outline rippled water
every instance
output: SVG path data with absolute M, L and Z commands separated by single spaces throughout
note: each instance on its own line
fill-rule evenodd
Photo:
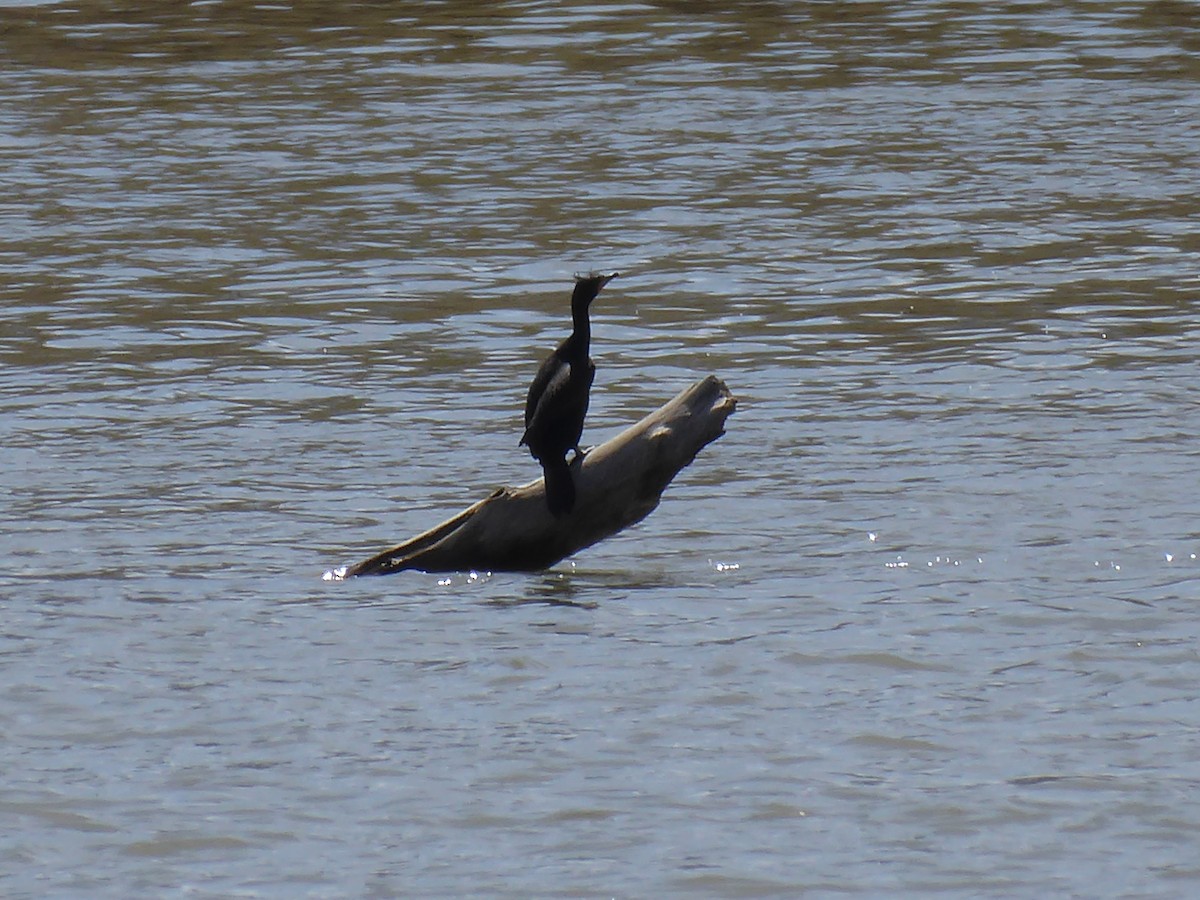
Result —
M 0 741 L 0 889 L 6 897 L 187 896 L 1172 896 L 1197 889 L 1200 526 L 1197 522 L 1200 161 L 1200 15 L 1191 3 L 879 4 L 875 3 L 347 4 L 108 5 L 0 4 L 0 494 L 3 498 Z M 543 352 L 565 333 L 572 271 L 621 269 L 593 311 L 597 379 L 585 441 L 599 442 L 709 372 L 723 378 L 740 401 L 726 434 L 683 472 L 645 523 L 542 575 L 414 574 L 328 585 L 319 575 L 420 531 L 492 490 L 538 474 L 518 443 L 524 390 Z

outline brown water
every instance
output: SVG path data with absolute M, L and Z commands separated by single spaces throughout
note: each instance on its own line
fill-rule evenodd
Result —
M 1200 338 L 1200 15 L 1195 4 L 541 3 L 399 4 L 0 4 L 0 464 L 5 572 L 0 576 L 1 892 L 7 897 L 80 896 L 1173 896 L 1197 891 L 1200 584 L 1198 342 Z M 705 450 L 642 525 L 541 576 L 418 574 L 329 585 L 319 575 L 421 530 L 491 490 L 538 474 L 517 442 L 525 387 L 543 352 L 565 333 L 571 272 L 595 267 L 623 271 L 594 308 L 596 383 L 585 440 L 597 443 L 706 373 L 721 376 L 741 401 L 725 437 Z

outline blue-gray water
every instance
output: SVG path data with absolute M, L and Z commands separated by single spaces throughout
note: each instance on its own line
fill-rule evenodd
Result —
M 1200 14 L 1193 3 L 881 3 L 315 4 L 103 5 L 0 4 L 0 553 L 0 812 L 0 891 L 5 897 L 820 896 L 1188 896 L 1200 889 L 1200 611 L 1200 406 L 1195 389 L 1200 353 Z M 542 575 L 415 574 L 330 585 L 319 576 L 426 528 L 492 490 L 539 474 L 518 442 L 525 388 L 541 356 L 565 333 L 572 272 L 621 269 L 594 309 L 595 386 L 585 443 L 606 438 L 705 374 L 721 376 L 740 401 L 726 433 L 682 473 L 647 521 Z

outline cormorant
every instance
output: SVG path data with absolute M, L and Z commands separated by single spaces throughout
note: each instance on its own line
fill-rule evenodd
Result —
M 543 466 L 547 504 L 555 517 L 570 512 L 574 506 L 575 489 L 566 459 L 567 450 L 574 450 L 574 460 L 582 459 L 579 443 L 589 402 L 589 392 L 596 368 L 589 356 L 590 328 L 588 308 L 605 284 L 620 273 L 608 275 L 577 276 L 571 304 L 574 330 L 542 364 L 529 389 L 525 412 L 525 432 L 519 444 L 529 446 L 531 454 Z

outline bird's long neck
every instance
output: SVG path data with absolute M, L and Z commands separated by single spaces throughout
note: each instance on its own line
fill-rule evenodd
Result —
M 565 344 L 565 350 L 571 356 L 582 359 L 588 356 L 590 341 L 590 327 L 588 302 L 572 302 L 572 311 L 573 331 Z

